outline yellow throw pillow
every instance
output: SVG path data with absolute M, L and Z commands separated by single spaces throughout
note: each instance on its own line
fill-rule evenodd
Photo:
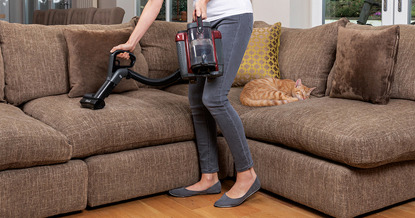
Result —
M 280 42 L 281 28 L 281 23 L 279 22 L 271 26 L 266 28 L 254 28 L 242 61 L 237 74 L 233 83 L 233 86 L 243 86 L 250 81 L 254 79 L 263 78 L 267 78 L 271 77 L 280 78 L 280 72 L 278 62 L 278 55 Z

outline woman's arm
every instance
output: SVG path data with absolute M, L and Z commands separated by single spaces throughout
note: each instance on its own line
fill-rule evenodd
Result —
M 160 11 L 161 8 L 164 0 L 149 0 L 145 6 L 145 7 L 143 11 L 135 28 L 129 39 L 125 44 L 121 44 L 112 48 L 111 53 L 117 50 L 122 50 L 133 51 L 139 41 L 151 25 L 155 20 Z M 121 54 L 117 57 L 128 59 L 129 55 L 126 53 L 122 54 Z

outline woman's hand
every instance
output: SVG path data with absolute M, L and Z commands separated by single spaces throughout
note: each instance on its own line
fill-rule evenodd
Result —
M 193 12 L 193 21 L 196 21 L 197 19 L 197 17 L 201 16 L 203 20 L 207 18 L 207 3 L 211 0 L 198 0 L 195 5 L 195 10 Z
M 112 53 L 116 51 L 117 50 L 123 50 L 133 52 L 135 48 L 135 46 L 127 42 L 128 43 L 122 44 L 121 44 L 112 48 L 110 52 Z M 129 59 L 129 54 L 125 52 L 123 53 L 119 53 L 121 54 L 117 55 L 118 58 Z

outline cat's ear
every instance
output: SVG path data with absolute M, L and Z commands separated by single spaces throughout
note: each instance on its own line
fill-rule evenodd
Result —
M 296 81 L 295 88 L 299 88 L 297 87 L 302 86 L 302 82 L 301 79 L 299 79 Z
M 312 91 L 316 89 L 316 87 L 312 87 L 314 88 L 310 88 L 308 92 L 310 95 Z

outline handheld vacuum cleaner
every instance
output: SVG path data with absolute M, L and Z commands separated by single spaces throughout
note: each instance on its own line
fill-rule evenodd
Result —
M 105 82 L 95 94 L 85 94 L 80 101 L 81 107 L 95 110 L 105 108 L 105 103 L 104 99 L 109 96 L 115 86 L 124 78 L 129 79 L 131 78 L 143 84 L 154 86 L 162 86 L 171 84 L 180 80 L 188 80 L 193 84 L 198 77 L 205 77 L 210 80 L 223 75 L 223 59 L 222 52 L 221 33 L 217 30 L 212 30 L 209 22 L 203 22 L 199 16 L 197 22 L 187 24 L 187 30 L 178 32 L 176 36 L 176 43 L 180 69 L 171 75 L 160 79 L 151 79 L 143 76 L 129 69 L 135 65 L 136 57 L 128 51 L 118 50 L 111 54 L 109 60 L 108 74 Z M 117 60 L 117 55 L 125 52 L 129 53 L 130 61 L 130 65 L 121 65 L 119 60 Z

